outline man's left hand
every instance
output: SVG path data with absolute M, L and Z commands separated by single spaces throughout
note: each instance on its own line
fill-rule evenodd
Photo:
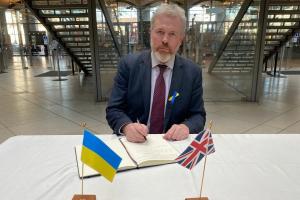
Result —
M 164 139 L 169 140 L 182 140 L 186 139 L 189 135 L 189 128 L 184 124 L 173 124 L 171 128 L 168 130 L 164 136 Z

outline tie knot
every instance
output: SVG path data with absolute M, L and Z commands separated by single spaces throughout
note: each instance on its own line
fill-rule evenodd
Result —
M 167 65 L 161 64 L 156 65 L 159 67 L 160 71 L 160 72 L 164 72 L 167 67 Z
M 162 67 L 162 69 L 166 69 L 167 67 L 167 65 L 161 64 L 156 65 L 161 69 Z

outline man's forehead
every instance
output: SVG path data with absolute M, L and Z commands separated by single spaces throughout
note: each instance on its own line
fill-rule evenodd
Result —
M 160 15 L 154 20 L 153 27 L 154 28 L 161 28 L 159 27 L 163 28 L 163 27 L 167 28 L 171 28 L 176 30 L 180 30 L 181 28 L 178 23 L 181 23 L 180 18 L 177 16 L 164 15 Z

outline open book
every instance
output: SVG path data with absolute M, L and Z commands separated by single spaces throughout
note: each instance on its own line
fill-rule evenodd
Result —
M 112 140 L 105 140 L 106 145 L 107 145 L 119 155 L 122 159 L 118 171 L 122 171 L 130 169 L 152 166 L 166 164 L 175 162 L 175 158 L 180 154 L 169 143 L 169 142 L 163 139 L 163 135 L 159 134 L 149 134 L 147 137 L 147 141 L 143 143 L 136 143 L 128 142 L 125 137 L 110 139 Z M 81 147 L 81 145 L 75 147 L 76 159 L 77 160 L 78 172 L 80 179 L 82 176 Z M 99 173 L 88 166 L 84 164 L 84 177 L 88 177 L 92 176 L 99 175 Z

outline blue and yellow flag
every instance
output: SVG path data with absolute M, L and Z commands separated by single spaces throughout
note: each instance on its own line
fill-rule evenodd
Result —
M 81 155 L 81 161 L 98 172 L 107 179 L 111 182 L 112 182 L 114 177 L 121 162 L 122 158 L 118 155 L 104 143 L 104 142 L 94 135 L 89 131 L 85 129 L 84 132 L 83 143 Z

